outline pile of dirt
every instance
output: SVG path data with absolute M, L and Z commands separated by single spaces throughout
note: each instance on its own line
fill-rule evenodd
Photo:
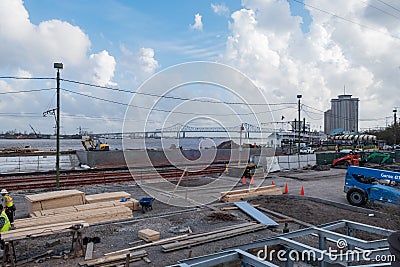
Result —
M 400 229 L 400 212 L 398 207 L 390 205 L 385 206 L 379 205 L 370 205 L 371 213 L 359 212 L 347 209 L 341 208 L 331 205 L 305 199 L 296 199 L 288 197 L 268 197 L 261 199 L 253 200 L 251 204 L 258 204 L 263 207 L 273 211 L 278 212 L 293 218 L 315 225 L 319 225 L 340 220 L 349 220 L 362 223 L 389 229 L 397 230 Z

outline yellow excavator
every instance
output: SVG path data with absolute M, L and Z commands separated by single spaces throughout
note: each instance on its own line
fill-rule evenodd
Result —
M 81 141 L 83 146 L 84 147 L 86 151 L 109 151 L 109 146 L 107 143 L 103 143 L 99 140 L 95 139 L 96 140 L 90 139 L 86 139 Z

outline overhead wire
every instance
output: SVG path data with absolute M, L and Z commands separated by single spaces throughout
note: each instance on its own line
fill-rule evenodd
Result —
M 107 99 L 82 93 L 63 88 L 62 90 L 70 93 L 79 95 L 94 99 L 124 106 L 131 107 L 153 111 L 157 111 L 161 112 L 170 113 L 172 112 L 176 114 L 192 115 L 219 116 L 236 116 L 240 115 L 242 116 L 260 114 L 266 113 L 270 113 L 271 111 L 270 110 L 264 111 L 254 112 L 244 113 L 224 114 L 208 113 L 188 112 L 178 111 L 174 111 L 156 108 L 154 108 L 142 106 L 131 104 L 124 103 L 117 101 Z M 219 102 L 222 103 L 227 104 L 224 102 Z M 248 104 L 249 107 L 252 104 Z
M 369 2 L 363 1 L 362 1 L 366 6 L 370 7 L 379 11 L 385 14 L 395 18 L 399 20 L 400 20 L 400 17 L 386 11 L 380 8 L 368 3 Z
M 400 12 L 400 9 L 397 8 L 381 0 L 375 0 L 395 10 L 399 12 Z
M 14 94 L 25 93 L 37 92 L 44 91 L 48 91 L 56 89 L 54 88 L 43 88 L 41 89 L 36 89 L 26 90 L 14 91 L 0 92 L 0 95 Z
M 11 76 L 0 76 L 0 79 L 7 79 L 24 80 L 54 80 L 57 78 L 51 77 L 27 77 Z
M 150 93 L 134 91 L 112 87 L 106 86 L 102 86 L 88 83 L 71 80 L 64 79 L 60 79 L 66 82 L 98 88 L 115 91 L 134 94 L 149 96 L 161 98 L 171 99 L 185 101 L 191 101 L 200 102 L 221 104 L 236 105 L 251 105 L 255 106 L 260 105 L 265 106 L 269 105 L 272 106 L 276 105 L 293 104 L 297 104 L 295 103 L 290 103 L 292 102 L 286 103 L 257 103 L 235 102 L 231 102 L 215 100 L 204 99 L 194 98 L 188 98 L 176 96 L 162 95 Z
M 309 7 L 318 11 L 332 16 L 337 18 L 351 23 L 370 30 L 389 36 L 396 39 L 400 39 L 400 37 L 396 36 L 380 30 L 367 25 L 365 25 L 347 18 L 340 16 L 336 14 L 322 9 L 309 4 L 307 4 L 298 0 L 293 0 L 293 1 L 303 5 Z

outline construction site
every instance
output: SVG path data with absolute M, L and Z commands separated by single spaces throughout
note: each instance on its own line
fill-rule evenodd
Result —
M 9 190 L 17 207 L 14 228 L 1 235 L 4 242 L 3 266 L 309 266 L 390 266 L 392 260 L 388 245 L 387 237 L 400 228 L 398 205 L 370 201 L 361 207 L 348 204 L 343 188 L 347 169 L 323 169 L 307 168 L 259 174 L 255 173 L 239 178 L 230 176 L 229 170 L 220 168 L 185 176 L 185 171 L 166 175 L 171 186 L 163 192 L 165 199 L 155 199 L 144 190 L 149 184 L 143 184 L 127 171 L 113 171 L 78 174 L 64 174 L 60 177 L 62 188 L 46 188 L 46 175 L 34 176 L 8 176 L 3 178 L 15 182 Z M 382 263 L 364 259 L 341 259 L 326 251 L 338 247 L 339 241 L 346 242 L 345 250 L 370 251 L 369 258 L 381 256 Z M 207 204 L 184 206 L 175 203 L 185 201 L 185 195 L 192 187 L 198 194 L 209 197 L 219 195 L 218 200 Z M 312 250 L 314 256 L 305 260 L 287 258 L 284 262 L 277 254 L 265 256 L 266 247 L 283 252 Z M 236 183 L 230 191 L 224 191 L 218 186 L 201 191 L 202 186 L 221 181 L 221 177 Z M 91 182 L 96 177 L 104 183 Z M 158 180 L 152 179 L 151 185 L 158 184 Z M 54 179 L 54 175 L 49 174 L 47 180 Z M 336 252 L 336 256 L 344 251 Z

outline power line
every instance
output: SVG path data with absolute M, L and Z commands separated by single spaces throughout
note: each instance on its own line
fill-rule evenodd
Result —
M 309 4 L 304 3 L 298 0 L 293 0 L 293 1 L 298 3 L 316 10 L 326 14 L 328 14 L 332 16 L 340 19 L 354 24 L 367 29 L 383 34 L 391 37 L 396 39 L 400 39 L 400 37 L 395 36 L 386 32 L 381 31 L 370 26 L 365 25 L 360 23 L 343 17 L 331 12 L 318 8 Z
M 0 79 L 8 79 L 25 80 L 55 80 L 55 78 L 43 77 L 26 77 L 10 76 L 0 76 Z
M 112 87 L 104 86 L 97 85 L 88 83 L 71 80 L 64 79 L 60 79 L 63 81 L 91 87 L 99 88 L 108 90 L 121 92 L 135 94 L 155 97 L 162 98 L 178 100 L 185 101 L 192 101 L 210 103 L 233 105 L 250 105 L 255 106 L 260 105 L 265 106 L 270 105 L 268 106 L 291 104 L 297 104 L 295 103 L 257 103 L 235 102 L 231 102 L 223 101 L 211 100 L 194 98 L 187 98 L 175 96 L 162 95 L 142 92 L 133 91 L 129 90 Z
M 381 0 L 375 0 L 379 2 L 380 2 L 385 5 L 399 12 L 400 12 L 400 9 L 397 8 Z
M 42 89 L 36 89 L 26 90 L 16 91 L 0 92 L 0 95 L 14 94 L 25 93 L 38 92 L 42 91 L 46 91 L 55 90 L 55 88 L 44 88 Z
M 362 1 L 363 3 L 372 8 L 382 12 L 383 13 L 393 17 L 399 20 L 400 20 L 400 17 L 386 11 L 373 5 L 369 4 L 366 1 Z
M 77 92 L 63 88 L 62 90 L 71 93 L 102 101 L 124 106 L 133 107 L 146 110 L 163 112 L 167 113 L 171 113 L 189 115 L 194 115 L 215 116 L 237 116 L 241 115 L 243 116 L 248 115 L 252 115 L 266 113 L 270 113 L 270 111 L 255 112 L 245 113 L 223 114 L 209 113 L 201 113 L 189 112 L 175 111 L 167 110 L 156 108 L 151 108 L 143 106 L 129 104 L 103 98 L 89 95 Z

